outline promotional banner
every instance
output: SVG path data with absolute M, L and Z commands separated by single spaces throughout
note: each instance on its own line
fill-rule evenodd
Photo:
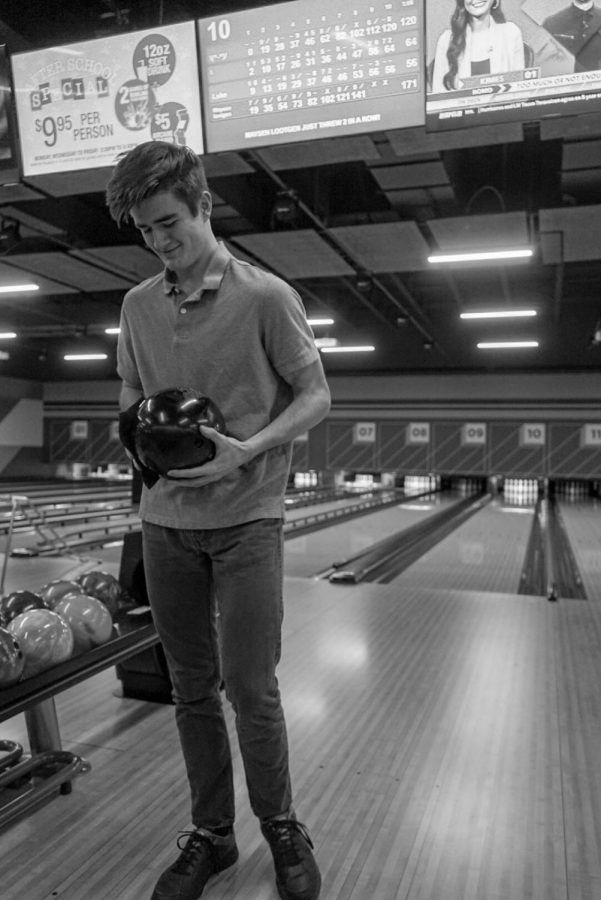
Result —
M 188 145 L 199 154 L 204 152 L 195 29 L 193 22 L 162 26 L 155 31 L 141 31 L 15 55 L 11 58 L 24 175 L 38 175 L 113 165 L 118 155 L 147 140 L 161 140 Z

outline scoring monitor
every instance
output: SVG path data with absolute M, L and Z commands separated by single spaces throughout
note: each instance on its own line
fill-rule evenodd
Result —
M 208 153 L 423 125 L 425 120 L 423 31 L 423 0 L 296 0 L 198 20 L 205 135 Z

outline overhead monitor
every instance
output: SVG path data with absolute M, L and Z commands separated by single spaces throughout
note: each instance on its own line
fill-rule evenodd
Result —
M 424 94 L 423 0 L 297 0 L 208 17 L 198 21 L 203 104 L 208 152 L 219 152 L 422 125 L 425 121 Z
M 10 73 L 7 53 L 5 45 L 0 45 L 0 184 L 4 184 L 18 180 L 19 174 L 18 164 L 16 156 L 14 98 L 10 78 Z
M 430 130 L 453 129 L 469 126 L 531 120 L 601 111 L 601 9 L 589 0 L 443 0 L 427 0 L 426 15 L 427 78 L 426 127 Z
M 161 26 L 153 31 L 141 31 L 15 55 L 11 57 L 24 177 L 113 165 L 119 154 L 147 140 L 165 140 L 190 146 L 198 153 L 204 153 L 195 25 L 192 21 L 180 24 Z

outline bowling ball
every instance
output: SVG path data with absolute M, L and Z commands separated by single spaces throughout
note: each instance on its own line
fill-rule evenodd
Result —
M 10 593 L 0 599 L 0 624 L 5 626 L 16 616 L 31 609 L 39 609 L 44 608 L 44 602 L 40 595 L 27 590 L 19 590 Z
M 54 612 L 61 616 L 69 625 L 73 633 L 74 641 L 73 655 L 85 652 L 108 641 L 111 637 L 113 632 L 113 626 L 111 614 L 106 606 L 100 600 L 93 596 L 73 593 L 58 601 L 54 608 Z
M 22 675 L 25 663 L 25 658 L 16 639 L 7 629 L 0 627 L 0 689 L 16 683 Z
M 69 625 L 59 614 L 47 609 L 32 609 L 18 615 L 9 623 L 7 630 L 16 640 L 24 656 L 25 662 L 22 678 L 27 678 L 66 660 L 72 655 L 74 644 L 73 633 Z
M 209 426 L 224 434 L 226 428 L 223 416 L 212 400 L 190 388 L 170 388 L 153 394 L 143 400 L 138 409 L 134 438 L 136 453 L 142 464 L 156 474 L 164 476 L 170 470 L 191 468 L 203 465 L 215 457 L 215 444 L 199 432 L 199 425 Z
M 42 586 L 38 592 L 43 601 L 45 606 L 50 609 L 54 609 L 55 604 L 67 594 L 74 593 L 83 593 L 82 587 L 76 581 L 56 579 Z
M 77 580 L 81 592 L 96 598 L 102 602 L 109 610 L 112 616 L 115 614 L 121 601 L 124 597 L 124 590 L 118 580 L 111 574 L 105 571 L 99 570 L 92 570 L 79 576 Z

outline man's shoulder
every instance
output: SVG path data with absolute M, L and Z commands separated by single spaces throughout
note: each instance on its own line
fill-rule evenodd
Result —
M 574 15 L 573 7 L 570 5 L 565 8 L 545 18 L 542 24 L 546 30 L 552 30 L 572 22 Z
M 278 293 L 292 291 L 290 285 L 280 277 L 254 263 L 239 259 L 232 255 L 231 260 L 232 271 L 238 279 L 247 283 L 250 289 L 254 287 L 263 295 L 267 292 L 274 292 Z
M 148 277 L 127 291 L 124 298 L 124 302 L 134 300 L 141 296 L 145 297 L 159 291 L 162 295 L 164 292 L 164 274 L 161 272 L 153 276 Z

